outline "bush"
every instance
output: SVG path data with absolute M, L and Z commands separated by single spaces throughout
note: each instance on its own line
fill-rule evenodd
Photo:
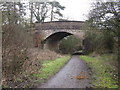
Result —
M 3 49 L 2 51 L 3 55 L 3 63 L 2 67 L 3 71 L 3 79 L 5 79 L 7 81 L 13 81 L 16 76 L 20 74 L 23 70 L 22 65 L 23 67 L 24 62 L 29 59 L 27 53 L 28 55 L 27 50 L 28 48 L 33 46 L 32 39 L 31 35 L 26 32 L 24 28 L 20 25 L 16 25 L 12 24 L 14 25 L 5 25 L 2 27 L 3 31 L 3 41 L 2 39 Z
M 90 52 L 105 53 L 109 53 L 113 52 L 114 48 L 114 44 L 115 42 L 113 34 L 106 30 L 102 31 L 100 31 L 94 30 L 96 31 L 87 32 L 86 35 L 86 39 L 87 37 L 90 43 L 90 48 L 88 52 L 90 53 Z
M 60 43 L 59 48 L 60 52 L 64 53 L 65 54 L 69 54 L 67 53 L 71 54 L 75 52 L 76 51 L 78 51 L 82 49 L 82 45 L 80 44 L 82 44 L 80 39 L 77 38 L 73 36 L 67 36 L 69 37 L 65 37 Z

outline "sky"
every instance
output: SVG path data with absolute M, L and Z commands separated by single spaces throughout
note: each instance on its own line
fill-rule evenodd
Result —
M 88 15 L 89 11 L 91 8 L 91 3 L 95 1 L 93 0 L 55 0 L 57 1 L 62 5 L 66 7 L 64 11 L 62 11 L 63 15 L 64 18 L 67 19 L 72 20 L 83 21 L 87 20 Z M 52 1 L 54 0 L 49 0 Z
M 88 15 L 89 11 L 93 8 L 91 8 L 91 4 L 97 0 L 46 0 L 46 1 L 54 1 L 58 1 L 61 5 L 67 7 L 62 11 L 61 12 L 63 15 L 63 19 L 65 19 L 77 21 L 83 21 L 87 20 Z M 46 21 L 49 21 L 51 19 L 46 19 Z M 33 1 L 38 1 L 36 0 L 30 0 Z M 28 15 L 25 17 L 28 17 L 29 13 Z M 26 1 L 24 0 L 23 0 L 24 2 Z M 45 1 L 43 0 L 40 1 Z

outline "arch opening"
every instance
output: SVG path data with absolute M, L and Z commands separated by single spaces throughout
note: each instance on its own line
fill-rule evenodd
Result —
M 60 53 L 65 54 L 72 54 L 82 51 L 83 48 L 81 47 L 83 47 L 82 42 L 82 40 L 74 35 L 70 35 L 72 36 L 68 36 L 61 40 L 59 44 L 59 49 Z
M 74 34 L 67 32 L 57 32 L 50 35 L 50 36 L 46 38 L 43 42 L 44 46 L 43 44 L 45 50 L 46 49 L 57 51 L 57 52 L 60 51 L 59 44 L 60 46 L 60 41 L 61 41 L 66 38 L 68 38 L 72 36 L 76 37 L 74 38 L 79 38 L 74 35 Z M 72 43 L 71 41 L 70 45 Z M 79 39 L 79 40 L 80 40 L 81 39 Z M 74 45 L 74 44 L 73 43 L 73 45 Z M 82 45 L 81 44 L 81 46 L 82 46 Z M 74 52 L 73 51 L 73 53 L 74 53 Z

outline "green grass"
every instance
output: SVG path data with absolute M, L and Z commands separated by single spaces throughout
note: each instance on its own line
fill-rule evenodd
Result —
M 117 77 L 118 79 L 117 74 L 117 69 L 114 65 L 114 62 L 117 62 L 112 58 L 113 56 L 111 55 L 104 55 L 95 57 L 85 56 L 80 56 L 81 59 L 86 61 L 91 69 L 92 73 L 92 83 L 94 87 L 99 88 L 105 88 L 103 87 L 112 88 L 118 88 L 117 83 Z M 111 63 L 113 64 L 110 64 Z
M 48 79 L 61 69 L 68 61 L 70 58 L 70 56 L 65 56 L 65 57 L 54 59 L 56 60 L 51 60 L 43 61 L 42 64 L 42 68 L 40 69 L 38 74 L 33 74 L 32 76 L 39 78 L 40 78 L 41 82 L 42 82 Z

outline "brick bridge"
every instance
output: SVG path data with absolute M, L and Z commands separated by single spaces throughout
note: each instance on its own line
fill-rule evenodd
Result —
M 39 46 L 41 46 L 45 49 L 56 50 L 58 49 L 59 41 L 65 37 L 69 36 L 70 35 L 74 35 L 76 37 L 82 39 L 80 40 L 84 40 L 85 38 L 84 22 L 82 21 L 52 21 L 52 22 L 36 23 L 35 24 L 35 35 L 36 39 L 40 39 L 40 35 L 42 39 L 40 40 L 36 40 L 38 45 L 38 43 L 40 44 L 41 42 L 41 45 Z

